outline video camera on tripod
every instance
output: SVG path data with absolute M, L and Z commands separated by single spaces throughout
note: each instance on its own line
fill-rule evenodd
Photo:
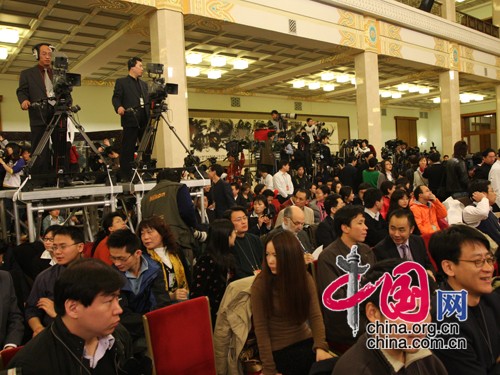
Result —
M 149 98 L 151 102 L 157 103 L 161 103 L 169 95 L 178 95 L 178 84 L 169 83 L 165 83 L 165 79 L 162 77 L 164 70 L 164 65 L 159 63 L 147 63 L 147 69 L 148 77 L 152 79 L 148 85 Z
M 68 73 L 68 58 L 63 56 L 56 56 L 53 65 L 53 88 L 56 102 L 56 106 L 70 106 L 72 102 L 71 92 L 72 92 L 74 86 L 81 86 L 81 75 L 74 73 Z

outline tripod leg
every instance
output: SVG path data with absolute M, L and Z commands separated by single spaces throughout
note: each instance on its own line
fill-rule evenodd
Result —
M 62 114 L 60 113 L 56 116 L 55 114 L 54 116 L 49 124 L 46 129 L 41 139 L 33 153 L 30 160 L 25 168 L 28 174 L 29 173 L 34 164 L 43 151 L 47 144 L 49 139 L 50 139 L 51 135 L 60 119 Z
M 144 160 L 144 155 L 149 148 L 151 142 L 151 149 L 154 142 L 155 137 L 159 121 L 159 117 L 152 117 L 148 125 L 145 130 L 138 148 L 137 155 L 135 162 L 137 167 L 139 167 L 141 162 Z
M 104 165 L 106 165 L 106 162 L 102 155 L 97 149 L 93 143 L 85 132 L 83 126 L 75 120 L 73 116 L 70 116 L 76 128 L 80 133 L 91 149 L 95 154 L 99 156 L 99 158 L 103 164 Z

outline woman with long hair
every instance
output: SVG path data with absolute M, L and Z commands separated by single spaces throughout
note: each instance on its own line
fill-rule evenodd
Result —
M 18 144 L 14 143 L 8 143 L 5 148 L 6 154 L 5 159 L 0 158 L 0 163 L 5 170 L 6 173 L 3 182 L 3 188 L 18 188 L 21 183 L 21 176 L 23 173 L 23 169 L 26 164 L 25 160 L 21 156 L 21 148 Z
M 167 290 L 169 292 L 170 298 L 173 302 L 186 300 L 189 295 L 190 273 L 188 264 L 184 254 L 178 247 L 175 237 L 168 224 L 165 223 L 163 219 L 157 216 L 146 219 L 143 219 L 139 225 L 137 231 L 141 239 L 143 244 L 151 258 L 156 261 L 161 265 Z
M 411 195 L 404 189 L 396 189 L 392 194 L 390 198 L 389 207 L 387 213 L 388 218 L 393 210 L 400 209 L 404 209 L 410 211 L 410 207 Z M 415 224 L 413 234 L 420 235 L 420 232 L 417 226 Z
M 113 263 L 109 257 L 110 255 L 109 249 L 107 245 L 107 241 L 110 234 L 114 231 L 127 228 L 127 222 L 126 217 L 123 213 L 119 212 L 112 212 L 105 215 L 102 220 L 101 230 L 96 235 L 93 246 L 91 250 L 91 257 L 101 260 L 107 264 L 112 265 Z
M 234 272 L 234 258 L 230 248 L 235 245 L 236 232 L 231 221 L 226 219 L 217 219 L 210 225 L 207 242 L 206 251 L 198 258 L 193 270 L 193 281 L 190 293 L 191 297 L 207 296 L 210 301 L 210 306 L 212 321 L 212 325 L 215 326 L 216 316 L 227 285 L 232 279 Z
M 381 184 L 385 181 L 390 181 L 395 182 L 397 177 L 393 172 L 393 165 L 391 161 L 392 160 L 387 159 L 380 161 L 380 173 L 378 177 L 377 184 L 377 188 L 381 189 L 380 188 Z
M 283 231 L 270 236 L 266 241 L 264 259 L 261 273 L 257 275 L 251 289 L 251 304 L 255 331 L 264 375 L 278 374 L 291 375 L 299 375 L 308 374 L 313 362 L 330 358 L 325 337 L 325 330 L 316 289 L 312 276 L 306 271 L 302 247 L 296 237 L 291 232 Z

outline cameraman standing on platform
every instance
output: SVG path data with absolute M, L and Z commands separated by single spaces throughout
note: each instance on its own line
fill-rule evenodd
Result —
M 19 80 L 19 86 L 16 92 L 22 110 L 28 110 L 30 122 L 31 140 L 32 151 L 34 151 L 38 145 L 45 131 L 46 127 L 51 121 L 54 114 L 54 107 L 55 101 L 47 99 L 54 97 L 52 78 L 51 60 L 54 47 L 47 43 L 41 43 L 34 46 L 32 50 L 33 54 L 38 62 L 37 66 L 22 71 Z M 41 173 L 48 172 L 50 168 L 50 158 L 48 142 L 41 153 L 33 170 Z
M 131 179 L 133 161 L 136 142 L 140 142 L 142 136 L 150 118 L 149 105 L 149 98 L 147 84 L 140 80 L 144 70 L 142 60 L 138 57 L 132 57 L 128 62 L 129 76 L 116 80 L 112 101 L 113 106 L 117 114 L 121 116 L 121 125 L 123 129 L 120 156 L 120 176 L 122 181 L 126 181 Z
M 268 125 L 267 123 L 269 129 L 275 129 L 277 133 L 284 131 L 286 131 L 286 122 L 281 116 L 277 110 L 272 110 L 271 114 L 272 118 L 272 119 L 268 121 Z

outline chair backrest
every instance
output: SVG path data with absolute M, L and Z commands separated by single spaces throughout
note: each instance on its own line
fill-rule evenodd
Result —
M 10 361 L 14 356 L 22 347 L 23 346 L 19 346 L 19 347 L 8 349 L 6 349 L 2 351 L 0 351 L 0 370 L 8 369 L 7 368 Z
M 184 375 L 216 375 L 209 301 L 207 297 L 199 297 L 146 313 L 143 317 L 149 353 L 153 361 L 154 374 L 159 375 L 169 374 Z

